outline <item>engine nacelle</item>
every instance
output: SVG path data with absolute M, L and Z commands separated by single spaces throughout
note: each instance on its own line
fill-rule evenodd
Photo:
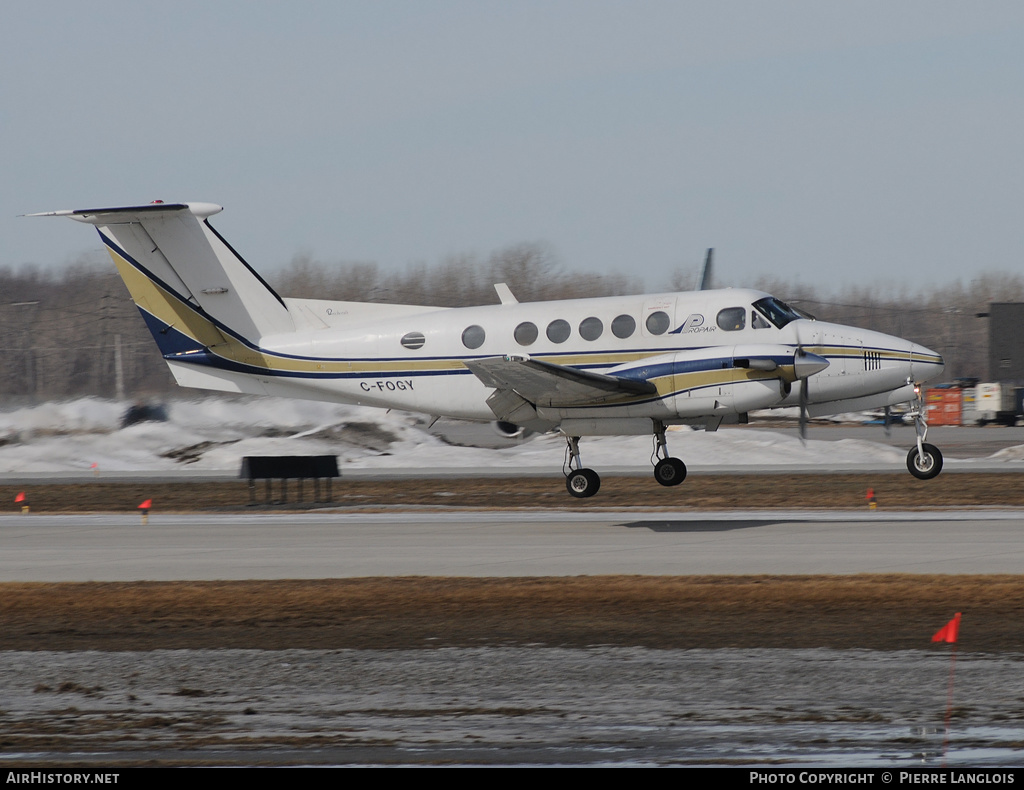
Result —
M 505 438 L 512 439 L 525 438 L 530 432 L 522 426 L 510 422 L 498 420 L 491 424 L 499 435 Z
M 810 365 L 807 356 L 797 359 L 798 351 L 791 346 L 768 344 L 747 344 L 734 346 L 712 347 L 684 351 L 648 358 L 639 363 L 628 363 L 608 372 L 613 375 L 654 381 L 661 393 L 674 392 L 671 408 L 682 418 L 712 414 L 740 413 L 777 406 L 786 396 L 789 382 L 804 374 L 807 367 L 820 369 L 828 365 L 823 359 Z

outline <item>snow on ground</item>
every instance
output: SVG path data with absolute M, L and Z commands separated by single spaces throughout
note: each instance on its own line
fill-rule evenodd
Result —
M 989 460 L 1000 461 L 1009 461 L 1013 462 L 1020 461 L 1024 461 L 1024 444 L 1011 447 L 1005 448 L 994 453 Z
M 0 473 L 87 472 L 96 464 L 101 471 L 169 471 L 181 469 L 237 473 L 242 456 L 331 454 L 352 468 L 527 467 L 560 469 L 566 447 L 558 435 L 536 436 L 513 447 L 498 450 L 452 446 L 427 431 L 423 416 L 346 405 L 284 399 L 213 396 L 169 402 L 167 422 L 142 422 L 123 428 L 119 425 L 131 403 L 89 398 L 44 404 L 0 413 Z M 709 433 L 684 428 L 669 434 L 669 448 L 693 469 L 714 466 L 903 464 L 906 450 L 862 440 L 808 441 L 805 446 L 797 437 L 761 430 L 733 429 Z M 584 464 L 595 468 L 648 467 L 653 440 L 642 437 L 588 437 L 582 444 Z M 1024 454 L 1004 451 L 1008 460 L 1019 460 Z

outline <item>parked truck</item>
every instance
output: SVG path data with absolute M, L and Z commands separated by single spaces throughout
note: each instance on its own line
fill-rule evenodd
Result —
M 1021 401 L 1024 394 L 1024 388 L 1016 387 L 1011 384 L 996 382 L 982 382 L 977 384 L 975 398 L 976 420 L 978 425 L 995 424 L 1014 426 L 1021 415 Z

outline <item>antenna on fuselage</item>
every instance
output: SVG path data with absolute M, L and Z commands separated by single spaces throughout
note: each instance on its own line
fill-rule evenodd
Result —
M 714 248 L 708 248 L 707 250 L 703 268 L 699 277 L 697 290 L 712 290 L 712 278 L 713 258 Z
M 506 305 L 519 303 L 507 284 L 503 282 L 494 284 L 495 290 L 499 298 L 501 304 Z

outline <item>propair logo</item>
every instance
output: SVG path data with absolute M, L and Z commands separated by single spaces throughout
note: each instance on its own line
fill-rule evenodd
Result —
M 705 326 L 705 317 L 701 314 L 695 313 L 689 315 L 683 323 L 673 334 L 683 334 L 703 332 L 710 332 L 715 330 L 715 326 Z

